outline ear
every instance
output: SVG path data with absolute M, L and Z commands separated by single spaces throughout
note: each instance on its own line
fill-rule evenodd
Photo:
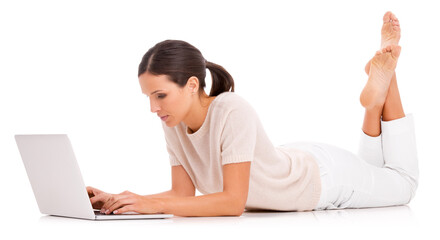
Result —
M 194 94 L 198 92 L 199 85 L 199 81 L 197 77 L 193 76 L 189 78 L 187 82 L 186 86 L 189 92 L 190 93 L 194 93 Z

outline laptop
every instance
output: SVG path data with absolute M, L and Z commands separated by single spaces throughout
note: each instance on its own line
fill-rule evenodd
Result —
M 93 209 L 81 174 L 80 169 L 76 160 L 70 140 L 66 134 L 47 134 L 45 135 L 15 135 L 15 139 L 19 150 L 30 182 L 41 213 L 50 215 L 93 220 L 136 219 L 155 219 L 160 218 L 162 219 L 174 217 L 172 214 L 139 214 L 134 212 L 127 214 L 102 214 L 97 210 Z

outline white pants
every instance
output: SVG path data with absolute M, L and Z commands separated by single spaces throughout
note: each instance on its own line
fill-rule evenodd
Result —
M 418 183 L 418 164 L 413 117 L 410 113 L 406 117 L 387 122 L 381 121 L 382 134 L 377 137 L 371 137 L 362 132 L 360 140 L 358 155 L 337 147 L 326 144 L 309 142 L 294 143 L 290 145 L 309 151 L 314 155 L 320 170 L 322 190 L 320 200 L 314 210 L 374 207 L 408 204 L 414 196 Z

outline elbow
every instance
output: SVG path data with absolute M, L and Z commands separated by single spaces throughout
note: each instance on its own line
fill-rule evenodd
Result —
M 245 210 L 245 204 L 246 202 L 241 201 L 237 201 L 236 198 L 234 202 L 233 200 L 233 204 L 230 205 L 233 207 L 229 208 L 232 210 L 229 215 L 232 216 L 240 217 L 244 212 Z
M 234 209 L 230 211 L 226 214 L 225 214 L 226 216 L 239 217 L 243 214 L 244 210 L 244 208 L 240 209 Z
M 239 217 L 244 213 L 244 209 L 246 208 L 242 207 L 244 208 L 241 208 L 234 212 L 233 216 L 238 217 Z
M 225 215 L 231 216 L 235 216 L 239 217 L 240 216 L 244 213 L 247 200 L 247 195 L 248 194 L 244 195 L 233 194 L 226 192 L 222 193 L 226 195 L 225 201 L 226 199 L 226 204 L 227 214 Z

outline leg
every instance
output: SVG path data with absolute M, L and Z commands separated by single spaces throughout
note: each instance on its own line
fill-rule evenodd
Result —
M 324 144 L 316 144 L 314 149 L 309 150 L 317 157 L 317 162 L 320 167 L 323 193 L 319 203 L 315 210 L 349 208 L 379 207 L 406 204 L 413 200 L 418 184 L 418 165 L 414 126 L 412 115 L 405 116 L 403 110 L 387 112 L 390 121 L 380 121 L 383 110 L 379 108 L 366 109 L 366 122 L 371 121 L 373 125 L 378 124 L 381 131 L 380 136 L 374 137 L 363 134 L 359 157 L 345 150 Z M 396 94 L 391 94 L 392 90 L 398 93 L 397 84 L 389 89 L 390 93 L 387 98 L 388 106 L 394 107 L 396 102 L 400 104 L 400 97 Z
M 364 119 L 360 141 L 359 145 L 358 156 L 365 161 L 370 164 L 377 167 L 382 167 L 385 163 L 382 148 L 382 139 L 381 135 L 382 131 L 381 126 L 381 121 L 391 121 L 405 117 L 400 97 L 399 91 L 397 87 L 396 74 L 394 73 L 391 81 L 389 90 L 383 108 L 370 109 L 366 109 Z M 369 71 L 369 65 L 367 65 L 368 69 Z
M 413 124 L 411 116 L 394 121 L 384 122 L 389 124 L 384 126 L 384 134 L 389 133 L 390 138 L 384 139 L 384 144 L 388 151 L 384 151 L 384 154 L 387 159 L 387 164 L 383 167 L 376 167 L 364 161 L 354 154 L 341 148 L 321 143 L 314 143 L 313 146 L 306 149 L 315 156 L 320 168 L 322 185 L 322 197 L 315 210 L 353 208 L 380 207 L 400 205 L 409 203 L 414 196 L 415 191 L 417 187 L 417 161 L 415 147 L 413 140 Z M 402 152 L 401 148 L 406 148 Z
M 396 189 L 401 189 L 396 193 L 401 196 L 409 196 L 408 201 L 414 196 L 418 181 L 418 164 L 413 121 L 412 116 L 406 117 L 403 108 L 397 84 L 396 73 L 393 72 L 385 101 L 381 113 L 379 107 L 372 109 L 366 109 L 363 128 L 364 134 L 361 139 L 359 156 L 374 166 L 382 167 L 384 164 L 387 171 L 376 171 L 373 167 L 373 172 L 378 183 L 395 185 L 400 182 L 400 187 L 395 186 Z M 396 17 L 391 13 L 386 13 L 384 17 L 384 25 L 382 29 L 382 39 L 381 43 L 383 47 L 389 44 L 397 44 L 400 38 L 400 26 Z M 375 195 L 388 196 L 383 199 L 391 199 L 391 196 L 387 195 L 388 187 L 384 188 L 377 187 Z M 369 74 L 373 59 L 365 66 L 365 71 Z
M 359 146 L 357 154 L 361 159 L 370 164 L 377 167 L 383 167 L 384 163 L 383 153 L 382 149 L 381 124 L 381 120 L 382 108 L 375 109 L 365 110 L 364 122 L 360 136 Z
M 400 103 L 400 99 L 396 100 L 395 98 L 400 96 L 396 90 L 397 84 L 393 85 L 393 89 L 390 88 L 392 79 L 395 79 L 395 68 L 397 64 L 397 60 L 400 54 L 400 46 L 389 46 L 380 51 L 379 50 L 370 62 L 369 77 L 368 81 L 361 94 L 360 99 L 361 103 L 365 108 L 365 114 L 363 128 L 364 133 L 373 137 L 379 136 L 381 132 L 380 126 L 380 122 L 389 91 L 392 90 L 393 95 L 389 97 L 389 101 L 388 108 L 393 108 L 395 103 Z M 394 118 L 394 115 L 390 116 Z
M 403 109 L 397 84 L 396 74 L 394 71 L 390 84 L 390 86 L 384 106 L 382 114 L 382 121 L 389 121 L 404 117 L 405 115 Z M 381 31 L 382 37 L 381 44 L 382 48 L 383 48 L 389 45 L 397 45 L 400 39 L 400 26 L 399 21 L 395 15 L 388 11 L 384 16 L 383 20 L 384 24 Z
M 402 104 L 396 78 L 396 73 L 394 72 L 393 76 L 390 83 L 390 87 L 388 93 L 387 98 L 384 105 L 382 115 L 382 120 L 385 121 L 390 121 L 401 118 L 405 117 L 405 115 Z
M 364 119 L 362 128 L 363 132 L 369 136 L 374 137 L 380 136 L 381 132 L 381 126 L 380 122 L 381 122 L 382 111 L 383 107 L 380 106 L 372 109 L 365 109 Z
M 383 106 L 366 109 L 364 119 L 364 123 L 362 129 L 365 134 L 374 137 L 379 136 L 381 132 L 381 126 L 380 122 L 381 118 L 386 121 L 392 120 L 396 118 L 402 117 L 403 108 L 402 108 L 398 91 L 395 73 L 393 70 L 393 75 L 389 84 L 389 89 Z M 383 17 L 383 25 L 381 31 L 381 50 L 391 45 L 396 45 L 399 43 L 401 30 L 399 21 L 395 15 L 390 12 L 386 12 Z M 367 104 L 370 96 L 363 91 L 361 95 L 361 102 Z M 365 69 L 366 73 L 370 75 L 370 67 L 373 59 L 367 63 Z M 366 87 L 371 93 L 372 86 L 375 83 L 369 79 L 369 82 Z
M 397 82 L 395 72 L 393 72 L 384 105 L 381 107 L 369 108 L 371 109 L 366 108 L 365 113 L 360 140 L 358 154 L 359 157 L 371 165 L 379 167 L 383 167 L 384 163 L 383 150 L 382 152 L 381 120 L 388 121 L 400 118 L 405 116 L 403 110 L 397 86 Z M 386 12 L 383 18 L 383 24 L 381 32 L 381 48 L 384 48 L 390 45 L 398 45 L 400 38 L 400 25 L 396 16 L 390 12 Z M 367 75 L 369 75 L 372 59 L 367 64 L 365 68 Z
M 385 102 L 382 111 L 381 115 L 383 121 L 389 121 L 405 117 L 405 114 L 403 108 L 397 83 L 396 73 L 394 73 L 391 79 L 389 88 Z M 377 120 L 377 111 L 380 109 L 376 109 L 374 114 L 365 112 L 367 113 L 369 118 L 365 117 L 363 131 L 370 136 L 374 136 L 374 135 L 378 136 L 380 133 L 380 126 L 376 126 L 377 121 L 368 120 L 372 117 L 369 116 L 376 116 L 372 118 Z M 370 66 L 371 60 L 366 64 L 365 70 L 368 74 L 370 70 Z M 379 128 L 379 134 L 376 135 L 377 132 Z M 366 133 L 371 132 L 372 134 Z
M 418 165 L 418 161 L 415 136 L 414 123 L 412 115 L 410 115 L 391 121 L 381 121 L 382 129 L 382 143 L 384 162 L 385 160 L 384 168 L 393 170 L 399 174 L 405 181 L 405 185 L 410 194 L 409 195 L 408 202 L 413 198 L 418 185 L 418 178 L 419 174 Z

